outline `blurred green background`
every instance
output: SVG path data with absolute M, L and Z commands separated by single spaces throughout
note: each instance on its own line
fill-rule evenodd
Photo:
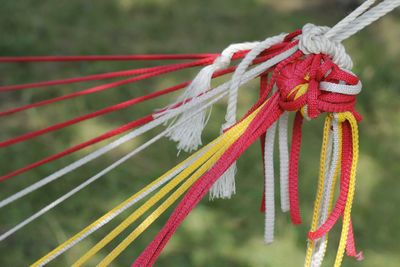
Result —
M 332 25 L 348 13 L 354 5 L 345 1 L 203 0 L 175 0 L 17 1 L 0 0 L 0 52 L 1 56 L 160 53 L 185 53 L 218 52 L 231 43 L 264 39 L 269 36 L 294 30 L 309 22 L 321 25 Z M 361 151 L 356 198 L 353 210 L 353 220 L 358 248 L 364 251 L 365 259 L 362 263 L 345 257 L 344 266 L 400 266 L 400 221 L 398 213 L 400 202 L 400 163 L 400 107 L 398 98 L 400 94 L 400 14 L 397 10 L 346 41 L 345 45 L 355 64 L 354 72 L 362 78 L 364 89 L 356 106 L 365 118 L 360 125 Z M 229 201 L 218 200 L 213 202 L 204 199 L 185 221 L 157 261 L 157 266 L 298 266 L 303 264 L 306 244 L 306 233 L 309 228 L 313 200 L 315 193 L 322 125 L 322 119 L 305 123 L 300 169 L 300 190 L 301 206 L 304 222 L 301 226 L 291 226 L 288 215 L 277 212 L 276 241 L 270 246 L 263 245 L 263 215 L 258 211 L 262 190 L 262 166 L 258 142 L 249 148 L 238 162 L 237 195 Z M 6 240 L 0 243 L 0 266 L 27 266 L 187 156 L 183 154 L 177 157 L 174 143 L 164 139 L 127 162 L 72 198 Z M 2 140 L 111 105 L 192 78 L 197 70 L 189 70 L 147 81 L 128 85 L 95 94 L 6 117 L 0 118 Z M 142 116 L 173 101 L 177 95 L 171 95 L 101 117 L 0 150 L 0 173 L 4 174 Z M 0 231 L 3 232 L 133 149 L 159 131 L 158 129 L 130 142 L 55 182 L 1 210 Z M 0 84 L 13 84 L 83 75 L 155 65 L 147 62 L 83 62 L 77 63 L 0 64 Z M 103 83 L 99 81 L 73 85 L 35 89 L 0 95 L 1 110 L 61 95 Z M 99 147 L 102 143 L 4 182 L 0 188 L 1 199 L 21 189 Z M 133 210 L 132 208 L 54 262 L 53 266 L 66 266 L 71 264 Z M 113 266 L 128 266 L 163 225 L 170 211 L 114 261 Z M 204 137 L 206 142 L 218 136 L 227 103 L 220 103 L 215 107 Z M 257 83 L 252 83 L 240 92 L 240 114 L 244 113 L 257 98 Z M 324 266 L 331 266 L 337 247 L 340 227 L 334 227 Z M 100 252 L 90 263 L 91 267 L 102 259 L 128 232 Z

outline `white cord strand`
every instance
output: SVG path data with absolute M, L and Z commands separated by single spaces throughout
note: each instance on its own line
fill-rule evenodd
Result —
M 289 199 L 289 191 L 288 187 L 289 179 L 289 162 L 288 139 L 288 125 L 289 113 L 285 111 L 281 116 L 278 121 L 279 152 L 280 170 L 280 197 L 281 209 L 284 213 L 290 210 Z
M 213 74 L 217 71 L 222 70 L 228 67 L 234 54 L 237 52 L 250 49 L 257 45 L 260 42 L 245 42 L 247 43 L 232 44 L 223 51 L 220 56 L 216 58 L 212 64 L 203 68 L 196 76 L 184 92 L 178 99 L 177 103 L 195 98 L 211 89 L 211 82 Z M 180 115 L 176 122 L 187 121 L 168 133 L 168 137 L 172 140 L 178 143 L 177 147 L 179 151 L 183 150 L 189 152 L 199 149 L 197 148 L 202 145 L 201 135 L 207 122 L 207 111 L 201 112 L 194 115 L 192 109 Z M 176 123 L 172 121 L 171 126 Z M 190 118 L 190 120 L 186 119 Z
M 326 36 L 329 40 L 351 24 L 356 18 L 367 10 L 370 6 L 374 4 L 375 0 L 367 0 L 356 9 L 343 19 L 340 21 L 333 27 L 325 33 L 325 38 Z
M 238 89 L 242 83 L 241 82 L 244 74 L 256 57 L 264 51 L 275 44 L 280 43 L 283 41 L 286 34 L 285 33 L 272 37 L 266 39 L 253 48 L 245 57 L 240 63 L 237 67 L 233 75 L 232 76 L 229 91 L 229 95 L 227 111 L 225 119 L 226 121 L 224 128 L 230 127 L 236 122 L 237 104 Z
M 400 6 L 400 0 L 385 0 L 370 9 L 361 15 L 354 19 L 352 23 L 335 35 L 332 39 L 337 42 L 340 42 L 348 38 L 364 28 L 390 12 L 394 9 Z
M 225 118 L 225 122 L 222 126 L 221 132 L 229 128 L 235 124 L 236 122 L 237 105 L 238 91 L 244 74 L 252 62 L 259 54 L 275 44 L 280 43 L 283 41 L 285 34 L 280 34 L 280 35 L 268 38 L 262 42 L 252 43 L 252 49 L 239 64 L 232 76 L 229 91 L 227 111 Z M 236 193 L 235 180 L 235 176 L 237 169 L 236 160 L 213 185 L 209 192 L 211 201 L 216 198 L 229 199 Z
M 274 180 L 274 147 L 276 128 L 277 124 L 276 122 L 267 130 L 266 134 L 264 150 L 264 163 L 265 185 L 265 222 L 264 243 L 268 244 L 272 243 L 274 239 L 275 213 L 275 203 Z

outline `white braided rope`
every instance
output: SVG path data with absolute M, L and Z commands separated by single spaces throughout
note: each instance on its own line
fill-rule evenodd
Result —
M 221 132 L 229 128 L 235 124 L 236 122 L 237 104 L 238 90 L 240 86 L 243 75 L 252 63 L 253 61 L 259 54 L 273 45 L 283 41 L 285 34 L 281 34 L 267 39 L 262 42 L 257 42 L 248 53 L 238 66 L 232 76 L 229 91 L 227 111 L 225 118 L 225 122 L 222 126 Z M 235 161 L 232 164 L 216 182 L 214 183 L 209 192 L 211 201 L 216 198 L 229 199 L 236 193 L 235 180 L 235 176 L 237 169 Z
M 370 6 L 374 4 L 375 0 L 367 0 L 356 9 L 350 13 L 350 14 L 340 21 L 333 27 L 327 32 L 326 31 L 325 36 L 329 39 L 330 39 L 337 35 L 352 23 L 356 18 L 367 10 Z
M 289 199 L 289 191 L 288 187 L 289 181 L 289 162 L 288 139 L 288 125 L 289 113 L 285 111 L 281 116 L 278 121 L 279 152 L 280 170 L 280 199 L 281 209 L 284 213 L 290 210 Z
M 236 123 L 237 104 L 238 90 L 240 86 L 243 75 L 257 56 L 270 47 L 276 44 L 281 43 L 286 35 L 285 33 L 268 38 L 261 42 L 250 51 L 240 63 L 237 67 L 233 75 L 232 74 L 231 82 L 229 90 L 229 97 L 228 101 L 227 112 L 225 118 L 226 124 L 225 122 L 224 128 L 232 127 L 231 126 Z
M 305 54 L 320 54 L 320 53 L 328 55 L 333 59 L 331 60 L 341 68 L 346 69 L 351 69 L 353 65 L 351 58 L 346 52 L 344 46 L 338 42 L 334 42 L 330 39 L 324 35 L 329 31 L 330 27 L 320 26 L 316 26 L 310 23 L 303 26 L 302 30 L 302 34 L 299 38 L 299 49 Z
M 274 178 L 274 144 L 275 140 L 276 130 L 277 123 L 275 121 L 267 131 L 266 133 L 264 149 L 264 164 L 265 186 L 264 190 L 265 194 L 265 222 L 264 243 L 268 244 L 272 243 L 274 239 L 275 213 L 275 201 Z

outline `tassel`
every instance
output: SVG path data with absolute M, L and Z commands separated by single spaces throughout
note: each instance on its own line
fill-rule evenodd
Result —
M 215 183 L 214 183 L 209 192 L 209 198 L 210 200 L 219 199 L 229 199 L 236 193 L 236 189 L 235 178 L 237 170 L 236 162 L 235 160 L 232 164 Z M 234 125 L 234 121 L 230 123 L 225 123 L 222 127 L 221 131 L 222 133 L 233 125 Z M 231 96 L 231 92 L 230 90 L 230 95 L 228 96 Z
M 177 103 L 184 103 L 189 100 L 192 102 L 196 103 L 196 97 L 203 94 L 211 89 L 211 81 L 214 73 L 228 67 L 235 53 L 246 50 L 251 49 L 260 42 L 244 42 L 246 43 L 233 44 L 229 46 L 222 52 L 220 56 L 215 59 L 212 65 L 207 66 L 202 69 L 187 88 L 183 94 L 179 97 Z M 167 136 L 173 141 L 178 142 L 177 147 L 179 151 L 183 150 L 186 152 L 191 152 L 197 150 L 202 144 L 201 136 L 207 122 L 211 114 L 209 109 L 199 113 L 193 110 L 197 109 L 195 107 L 194 109 L 184 113 L 176 120 L 176 124 L 180 124 L 179 126 L 174 128 Z M 174 124 L 174 121 L 170 126 Z
M 207 122 L 207 114 L 208 110 L 205 110 L 199 113 L 195 114 L 196 111 L 192 110 L 184 113 L 177 119 L 175 123 L 181 125 L 171 130 L 167 135 L 169 139 L 178 143 L 176 148 L 180 151 L 183 150 L 186 152 L 190 152 L 198 149 L 198 147 L 202 145 L 201 134 Z M 178 103 L 187 101 L 188 99 L 192 99 L 192 101 L 196 101 L 196 96 L 197 96 L 209 90 L 211 85 L 211 79 L 215 69 L 214 64 L 203 68 L 187 88 L 183 94 L 178 99 Z M 174 122 L 169 126 L 171 128 Z
M 233 163 L 224 173 L 213 185 L 210 190 L 210 197 L 209 195 L 210 200 L 213 200 L 217 198 L 222 199 L 230 199 L 236 192 L 235 180 L 236 170 L 237 172 L 236 162 L 233 162 Z
M 243 75 L 256 57 L 260 55 L 264 51 L 274 45 L 283 41 L 285 35 L 283 34 L 267 39 L 259 43 L 250 43 L 253 49 L 250 51 L 238 66 L 231 79 L 231 83 L 229 91 L 229 96 L 226 116 L 225 117 L 225 123 L 222 127 L 222 132 L 223 132 L 233 126 L 236 122 L 236 121 L 238 90 L 240 86 L 241 80 Z M 210 190 L 210 199 L 218 198 L 229 199 L 236 193 L 235 183 L 236 165 L 236 161 L 234 161 L 227 171 L 217 180 Z

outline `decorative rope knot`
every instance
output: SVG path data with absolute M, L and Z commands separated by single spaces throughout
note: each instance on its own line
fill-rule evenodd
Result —
M 308 23 L 303 26 L 301 35 L 297 37 L 299 40 L 299 48 L 305 55 L 312 54 L 322 54 L 329 55 L 334 63 L 340 67 L 344 69 L 351 70 L 353 65 L 351 58 L 346 52 L 344 46 L 340 42 L 334 41 L 326 37 L 326 33 L 331 29 L 325 26 L 318 26 Z
M 289 111 L 299 110 L 304 117 L 313 118 L 324 112 L 352 112 L 358 120 L 361 117 L 354 110 L 356 100 L 356 96 L 361 90 L 362 86 L 360 81 L 356 75 L 347 70 L 340 68 L 328 55 L 320 54 L 312 54 L 304 57 L 296 59 L 280 69 L 276 79 L 277 88 L 279 89 L 280 99 L 280 105 L 282 109 Z

